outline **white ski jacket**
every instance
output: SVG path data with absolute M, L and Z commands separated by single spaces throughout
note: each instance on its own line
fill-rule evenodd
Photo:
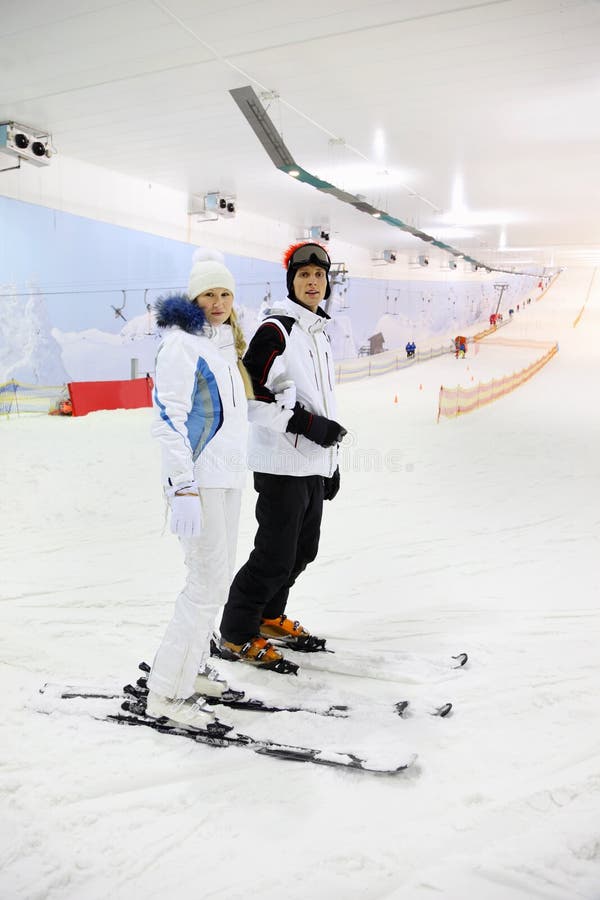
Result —
M 310 412 L 337 420 L 337 411 L 334 392 L 334 369 L 330 341 L 325 329 L 329 317 L 320 310 L 315 314 L 299 303 L 287 299 L 267 310 L 265 316 L 250 343 L 244 362 L 252 378 L 256 400 L 249 402 L 250 431 L 248 449 L 248 461 L 250 469 L 263 473 L 299 476 L 313 475 L 332 476 L 338 464 L 338 447 L 323 448 L 304 436 L 285 432 L 293 411 L 280 406 L 275 396 L 291 382 L 295 384 L 297 401 Z
M 189 484 L 194 479 L 201 488 L 243 488 L 246 474 L 247 423 L 247 401 L 243 383 L 238 367 L 231 327 L 227 325 L 214 328 L 206 323 L 203 312 L 186 298 L 174 297 L 161 302 L 159 309 L 159 325 L 168 327 L 157 353 L 154 396 L 155 420 L 151 431 L 160 443 L 162 459 L 162 475 L 165 486 Z

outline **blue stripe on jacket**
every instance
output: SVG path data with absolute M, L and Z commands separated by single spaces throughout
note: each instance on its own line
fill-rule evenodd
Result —
M 197 364 L 191 408 L 186 421 L 186 426 L 195 461 L 223 424 L 223 408 L 215 376 L 205 360 L 200 357 Z
M 173 423 L 167 414 L 165 405 L 160 401 L 158 394 L 158 389 L 155 385 L 154 396 L 154 401 L 160 412 L 160 417 L 175 431 L 177 431 Z

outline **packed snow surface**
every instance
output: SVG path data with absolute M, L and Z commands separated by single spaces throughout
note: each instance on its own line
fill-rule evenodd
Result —
M 253 714 L 224 710 L 218 714 L 245 733 L 321 748 L 326 759 L 354 752 L 378 766 L 417 754 L 415 765 L 392 777 L 266 759 L 241 749 L 215 749 L 146 729 L 123 728 L 99 719 L 116 701 L 58 701 L 37 691 L 45 682 L 117 686 L 136 679 L 139 660 L 152 660 L 184 573 L 177 540 L 162 530 L 164 515 L 157 451 L 149 436 L 150 410 L 100 412 L 80 419 L 12 418 L 0 421 L 3 565 L 1 593 L 2 725 L 0 896 L 5 900 L 188 900 L 276 900 L 432 900 L 596 900 L 600 899 L 599 551 L 600 447 L 600 277 L 588 270 L 565 271 L 546 295 L 519 312 L 505 329 L 470 349 L 465 361 L 447 356 L 378 378 L 339 387 L 340 421 L 351 431 L 343 453 L 341 493 L 325 510 L 320 556 L 294 587 L 289 610 L 337 652 L 307 657 L 297 678 L 221 663 L 232 685 L 252 695 L 322 708 L 332 703 L 352 705 L 350 719 L 326 718 L 307 713 Z M 557 340 L 561 350 L 533 380 L 487 408 L 436 425 L 438 386 L 471 385 L 524 368 L 545 352 L 537 343 Z M 254 494 L 248 481 L 237 559 L 244 562 L 254 537 Z M 455 706 L 450 718 L 433 718 L 427 710 L 450 699 Z M 410 699 L 413 714 L 400 720 L 392 706 L 399 700 Z M 450 669 L 451 655 L 468 650 L 467 668 Z

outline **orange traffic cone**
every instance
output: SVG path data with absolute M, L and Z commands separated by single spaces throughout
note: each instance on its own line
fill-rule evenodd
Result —
M 394 404 L 397 404 L 398 402 L 398 397 L 397 393 L 394 397 Z

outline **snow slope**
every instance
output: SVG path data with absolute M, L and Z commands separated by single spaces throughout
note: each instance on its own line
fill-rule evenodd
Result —
M 0 896 L 9 900 L 158 900 L 162 898 L 327 900 L 460 900 L 598 900 L 600 896 L 600 728 L 595 711 L 598 694 L 600 418 L 595 397 L 599 380 L 600 280 L 589 271 L 565 271 L 545 297 L 462 360 L 445 357 L 386 376 L 340 387 L 340 420 L 352 431 L 343 458 L 342 492 L 326 509 L 320 556 L 295 586 L 290 611 L 339 650 L 321 663 L 358 658 L 359 678 L 306 667 L 296 679 L 229 665 L 227 675 L 254 695 L 355 704 L 354 718 L 336 721 L 303 714 L 267 716 L 223 712 L 246 733 L 369 753 L 417 752 L 418 764 L 393 780 L 281 762 L 94 721 L 76 702 L 48 715 L 37 690 L 46 681 L 122 682 L 134 679 L 138 660 L 153 657 L 183 572 L 176 540 L 161 531 L 163 516 L 157 453 L 148 436 L 149 410 L 106 412 L 71 421 L 51 418 L 0 420 L 3 569 L 0 632 L 3 683 L 0 787 L 5 835 L 0 854 Z M 559 339 L 560 353 L 532 381 L 498 403 L 457 420 L 436 421 L 438 385 L 468 384 L 522 368 L 542 353 L 533 342 Z M 451 699 L 456 711 L 445 721 L 420 715 L 400 721 L 389 708 L 400 697 L 413 700 L 415 708 Z M 247 556 L 254 533 L 252 490 L 247 490 L 243 512 L 238 561 Z M 440 665 L 451 653 L 470 652 L 469 668 L 453 672 Z M 572 325 L 589 292 L 578 327 Z M 494 344 L 499 337 L 523 344 Z

